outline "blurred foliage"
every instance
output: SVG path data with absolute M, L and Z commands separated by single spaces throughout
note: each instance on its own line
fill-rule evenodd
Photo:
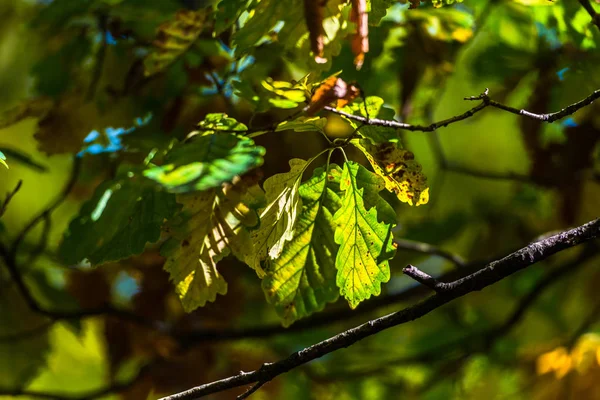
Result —
M 473 104 L 460 100 L 489 88 L 491 99 L 536 113 L 556 112 L 600 89 L 600 31 L 581 1 L 545 0 L 325 1 L 307 23 L 302 0 L 5 0 L 0 5 L 0 165 L 0 194 L 0 272 L 0 398 L 36 398 L 35 393 L 74 398 L 153 399 L 258 367 L 355 325 L 410 304 L 415 283 L 400 272 L 408 262 L 437 277 L 455 271 L 457 265 L 436 254 L 395 247 L 393 237 L 425 242 L 462 257 L 468 271 L 548 233 L 597 218 L 600 201 L 600 105 L 598 101 L 551 125 L 491 108 L 433 132 L 412 132 L 367 124 L 326 111 L 326 105 L 351 115 L 425 125 L 466 112 Z M 390 329 L 275 379 L 251 396 L 266 399 L 600 399 L 600 306 L 598 296 L 600 252 L 597 244 L 561 253 L 479 293 L 471 293 L 416 322 Z M 242 390 L 212 396 L 227 400 Z M 600 4 L 593 0 L 588 7 L 600 13 Z M 15 280 L 11 265 L 24 280 Z

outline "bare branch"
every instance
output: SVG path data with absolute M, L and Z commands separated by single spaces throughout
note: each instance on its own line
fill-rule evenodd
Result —
M 19 180 L 15 188 L 10 192 L 8 192 L 6 196 L 4 201 L 0 206 L 0 217 L 2 217 L 6 211 L 7 207 L 12 199 L 20 189 L 22 184 L 22 180 Z
M 46 218 L 65 200 L 75 185 L 79 176 L 81 164 L 81 158 L 74 156 L 73 164 L 70 177 L 61 193 L 39 214 L 32 219 L 19 234 L 13 243 L 9 252 L 11 258 L 15 258 L 21 243 L 25 237 L 38 223 Z
M 54 321 L 47 321 L 38 326 L 34 328 L 2 336 L 0 336 L 0 343 L 12 343 L 20 341 L 29 339 L 47 332 L 52 325 L 53 327 Z
M 569 339 L 566 344 L 569 349 L 573 348 L 577 342 L 578 339 L 590 329 L 590 327 L 600 320 L 600 301 L 598 301 L 589 314 L 581 323 L 578 327 L 573 333 Z
M 521 109 L 521 110 L 508 106 L 502 104 L 486 97 L 485 101 L 491 106 L 515 114 L 525 116 L 529 118 L 551 123 L 574 113 L 580 109 L 592 103 L 600 97 L 600 88 L 587 97 L 573 104 L 572 104 L 557 112 L 544 114 L 537 114 Z
M 241 395 L 237 396 L 237 400 L 240 400 L 248 398 L 248 397 L 262 387 L 266 382 L 260 381 L 256 383 Z
M 592 18 L 592 23 L 595 24 L 600 30 L 600 13 L 596 12 L 589 0 L 579 0 L 580 3 Z
M 521 110 L 511 107 L 490 99 L 488 95 L 489 92 L 487 88 L 483 93 L 477 96 L 470 96 L 463 99 L 469 101 L 482 101 L 481 103 L 462 114 L 427 125 L 414 125 L 393 120 L 370 119 L 362 116 L 350 114 L 339 110 L 333 107 L 325 107 L 325 110 L 368 125 L 380 126 L 413 131 L 431 132 L 438 129 L 471 117 L 480 111 L 487 107 L 495 107 L 511 113 L 550 123 L 563 118 L 574 113 L 580 109 L 592 103 L 600 97 L 600 89 L 595 91 L 587 97 L 555 113 L 541 114 L 536 114 L 525 110 Z
M 97 17 L 98 28 L 101 35 L 101 45 L 97 53 L 91 81 L 86 97 L 86 100 L 92 100 L 95 94 L 100 81 L 108 47 L 107 39 L 108 31 L 108 16 L 101 12 Z
M 571 261 L 552 270 L 536 283 L 525 296 L 520 299 L 514 309 L 501 324 L 484 330 L 471 333 L 467 335 L 438 345 L 415 354 L 404 355 L 397 358 L 379 360 L 379 365 L 368 370 L 352 371 L 328 371 L 327 375 L 314 376 L 315 379 L 336 380 L 342 380 L 352 379 L 359 376 L 369 376 L 383 373 L 392 366 L 428 363 L 432 363 L 445 358 L 457 349 L 465 349 L 465 353 L 455 355 L 460 358 L 491 348 L 495 342 L 510 332 L 522 320 L 526 313 L 539 297 L 553 284 L 559 282 L 566 276 L 571 276 L 584 266 L 586 261 L 597 255 L 598 246 L 588 243 L 580 254 Z
M 340 349 L 347 347 L 365 338 L 389 328 L 415 320 L 452 301 L 471 292 L 480 290 L 556 253 L 600 236 L 600 218 L 581 226 L 533 243 L 499 260 L 493 262 L 476 272 L 468 276 L 449 283 L 440 284 L 446 292 L 436 294 L 414 305 L 399 311 L 368 322 L 292 354 L 288 357 L 272 364 L 266 364 L 258 370 L 237 375 L 190 389 L 186 391 L 162 398 L 165 400 L 192 399 L 233 388 L 259 382 L 265 382 L 308 362 Z
M 444 289 L 443 284 L 440 284 L 436 279 L 414 266 L 410 264 L 402 270 L 404 274 L 410 277 L 416 281 L 420 283 L 438 293 L 443 293 Z

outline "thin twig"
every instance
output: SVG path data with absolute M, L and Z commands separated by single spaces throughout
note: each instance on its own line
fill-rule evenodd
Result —
M 97 54 L 96 60 L 92 74 L 92 77 L 86 98 L 88 101 L 93 99 L 95 94 L 102 75 L 103 67 L 106 56 L 108 45 L 106 38 L 108 31 L 108 16 L 102 13 L 97 16 L 98 20 L 98 27 L 100 31 L 101 35 L 101 44 Z
M 73 163 L 70 177 L 61 193 L 39 214 L 32 219 L 19 234 L 12 244 L 10 251 L 10 257 L 15 258 L 21 243 L 29 232 L 31 230 L 41 221 L 48 216 L 50 216 L 55 209 L 65 200 L 75 185 L 79 175 L 81 164 L 81 159 L 75 155 L 73 158 Z
M 500 103 L 489 98 L 489 92 L 487 88 L 483 93 L 477 96 L 470 96 L 463 99 L 469 101 L 482 101 L 480 104 L 468 110 L 462 114 L 427 125 L 414 125 L 393 120 L 384 120 L 375 118 L 369 119 L 363 116 L 350 114 L 339 110 L 334 107 L 327 106 L 324 109 L 328 111 L 345 117 L 349 119 L 365 123 L 367 125 L 373 125 L 413 131 L 431 132 L 438 129 L 471 117 L 480 111 L 487 107 L 495 107 L 511 113 L 550 123 L 563 118 L 574 113 L 580 109 L 592 103 L 600 97 L 600 88 L 580 101 L 570 105 L 558 112 L 545 114 L 537 114 L 524 110 L 520 110 Z
M 252 386 L 246 391 L 237 397 L 237 400 L 247 399 L 250 395 L 254 393 L 263 386 L 266 382 L 259 381 Z
M 417 319 L 446 304 L 473 291 L 480 290 L 556 253 L 600 236 L 600 218 L 581 226 L 531 244 L 499 260 L 493 262 L 475 273 L 453 282 L 442 284 L 445 290 L 444 294 L 436 294 L 417 304 L 358 326 L 292 354 L 286 358 L 271 364 L 265 364 L 260 369 L 250 372 L 246 372 L 217 381 L 209 383 L 163 398 L 163 400 L 192 399 L 229 389 L 262 381 L 266 382 L 301 365 L 335 351 L 349 346 L 361 340 L 391 327 L 407 323 Z
M 7 194 L 4 201 L 0 206 L 0 217 L 2 217 L 6 211 L 7 207 L 12 199 L 20 189 L 22 185 L 22 180 L 19 180 L 16 186 L 12 191 L 7 193 Z
M 37 336 L 47 332 L 53 325 L 55 321 L 51 320 L 46 322 L 45 322 L 35 328 L 6 335 L 0 337 L 0 343 L 4 344 L 9 343 L 14 343 L 20 341 L 29 339 Z
M 585 318 L 579 326 L 573 333 L 567 342 L 566 346 L 570 349 L 574 347 L 580 337 L 589 330 L 590 327 L 595 323 L 600 320 L 600 300 L 593 308 L 589 314 L 587 318 Z
M 141 316 L 131 313 L 127 311 L 118 309 L 109 304 L 95 308 L 69 311 L 53 310 L 47 309 L 39 303 L 31 293 L 25 282 L 16 262 L 15 255 L 0 243 L 0 257 L 4 259 L 4 262 L 10 274 L 12 281 L 16 284 L 19 291 L 31 310 L 49 318 L 54 321 L 65 320 L 74 320 L 89 317 L 109 315 L 124 320 L 159 331 L 163 330 L 159 324 L 148 320 Z
M 402 270 L 403 273 L 418 282 L 438 293 L 444 293 L 444 287 L 436 279 L 414 266 L 410 264 Z
M 580 3 L 592 18 L 592 23 L 595 24 L 600 30 L 600 13 L 596 12 L 589 0 L 579 0 Z
M 499 325 L 452 340 L 414 354 L 405 355 L 392 359 L 381 359 L 378 366 L 368 370 L 356 371 L 330 371 L 326 376 L 322 375 L 316 378 L 327 380 L 329 376 L 340 374 L 339 379 L 351 379 L 357 376 L 371 376 L 375 374 L 381 375 L 392 366 L 431 363 L 446 359 L 449 354 L 459 349 L 467 349 L 465 353 L 456 355 L 460 357 L 469 356 L 476 352 L 484 351 L 492 347 L 495 342 L 510 332 L 522 320 L 526 313 L 540 296 L 553 284 L 560 282 L 565 275 L 572 275 L 584 266 L 585 262 L 597 254 L 598 247 L 588 243 L 577 257 L 571 261 L 551 271 L 536 283 L 525 296 L 521 298 L 512 312 Z

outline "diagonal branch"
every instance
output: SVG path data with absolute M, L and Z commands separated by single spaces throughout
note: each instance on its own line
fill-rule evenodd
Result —
M 350 114 L 329 106 L 325 107 L 325 110 L 368 125 L 380 126 L 411 131 L 431 132 L 454 123 L 470 118 L 477 113 L 487 107 L 494 107 L 517 115 L 521 115 L 529 118 L 551 123 L 574 113 L 580 109 L 592 103 L 600 97 L 600 89 L 595 91 L 585 98 L 557 112 L 545 114 L 537 114 L 521 109 L 514 108 L 503 104 L 489 98 L 489 91 L 487 88 L 483 93 L 477 96 L 471 96 L 463 99 L 471 102 L 481 100 L 480 104 L 470 109 L 462 114 L 427 125 L 414 125 L 393 120 L 385 120 L 374 118 L 371 119 L 363 116 Z
M 402 270 L 404 274 L 410 277 L 425 286 L 429 288 L 438 293 L 444 293 L 443 284 L 436 279 L 412 265 L 409 265 Z
M 600 236 L 600 219 L 596 219 L 581 226 L 535 242 L 499 260 L 490 263 L 475 273 L 455 281 L 443 284 L 444 292 L 432 296 L 417 304 L 358 326 L 292 354 L 286 358 L 271 364 L 265 364 L 260 368 L 251 372 L 243 372 L 234 376 L 200 386 L 163 398 L 163 400 L 171 400 L 192 399 L 233 388 L 260 382 L 267 382 L 284 373 L 339 349 L 347 347 L 361 340 L 391 327 L 407 323 L 417 319 L 450 302 L 471 292 L 480 290 L 556 253 Z
M 600 30 L 600 13 L 596 12 L 589 0 L 579 0 L 579 2 L 592 18 L 592 23 L 595 24 Z
M 434 363 L 445 359 L 456 349 L 464 349 L 465 353 L 455 354 L 459 360 L 478 352 L 482 352 L 492 347 L 495 342 L 510 332 L 520 322 L 531 307 L 546 290 L 566 276 L 572 276 L 579 270 L 584 267 L 591 258 L 598 255 L 596 245 L 588 243 L 580 254 L 571 261 L 552 270 L 536 283 L 525 296 L 520 299 L 510 314 L 500 324 L 481 331 L 474 332 L 421 351 L 415 354 L 410 354 L 395 358 L 379 360 L 378 366 L 367 370 L 349 371 L 333 371 L 329 369 L 326 375 L 310 376 L 316 380 L 342 380 L 354 379 L 360 376 L 371 376 L 384 373 L 391 366 L 405 364 L 415 364 Z
M 77 182 L 81 167 L 81 159 L 75 155 L 70 177 L 64 188 L 58 196 L 39 214 L 34 217 L 19 234 L 13 243 L 9 252 L 11 258 L 16 258 L 17 253 L 20 245 L 27 235 L 37 224 L 50 216 L 55 209 L 63 203 Z
M 19 180 L 16 186 L 12 191 L 8 192 L 7 193 L 5 199 L 1 204 L 0 202 L 0 217 L 2 217 L 6 211 L 7 207 L 12 199 L 20 189 L 22 184 L 22 180 Z

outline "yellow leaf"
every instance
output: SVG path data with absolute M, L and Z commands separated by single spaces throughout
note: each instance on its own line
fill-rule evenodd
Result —
M 305 160 L 293 159 L 289 161 L 290 167 L 290 172 L 273 175 L 267 179 L 264 184 L 268 206 L 260 212 L 260 228 L 252 232 L 253 249 L 246 261 L 252 268 L 256 270 L 260 277 L 264 277 L 264 272 L 261 266 L 261 261 L 268 259 L 275 259 L 280 256 L 285 242 L 292 240 L 294 232 L 294 226 L 297 217 L 302 207 L 298 191 L 302 176 L 308 164 Z
M 429 197 L 429 190 L 426 177 L 422 172 L 422 166 L 414 159 L 414 155 L 412 152 L 399 148 L 396 143 L 388 142 L 376 145 L 372 145 L 368 140 L 353 140 L 352 143 L 364 153 L 376 173 L 384 179 L 387 190 L 396 194 L 399 200 L 408 204 L 417 206 L 428 203 Z
M 239 201 L 238 191 L 229 188 L 227 195 L 220 188 L 192 194 L 178 195 L 177 201 L 183 205 L 182 214 L 189 216 L 188 222 L 182 227 L 172 227 L 172 236 L 179 239 L 176 248 L 167 248 L 168 255 L 164 268 L 169 273 L 176 287 L 176 292 L 180 298 L 185 311 L 189 312 L 210 302 L 216 301 L 216 294 L 227 294 L 227 284 L 217 269 L 217 262 L 232 252 L 242 260 L 252 246 L 249 235 L 244 228 L 252 219 L 252 211 Z M 179 228 L 184 232 L 176 232 Z

